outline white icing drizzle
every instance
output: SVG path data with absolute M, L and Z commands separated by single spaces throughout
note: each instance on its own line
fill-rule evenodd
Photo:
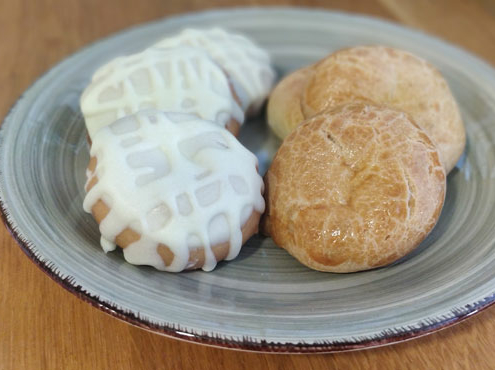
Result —
M 151 48 L 137 54 L 117 58 L 100 68 L 94 73 L 92 81 L 82 94 L 80 103 L 90 137 L 93 138 L 96 131 L 120 118 L 143 109 L 155 108 L 160 110 L 193 113 L 202 118 L 213 121 L 223 127 L 233 118 L 240 124 L 244 123 L 244 113 L 234 98 L 227 78 L 223 70 L 202 50 L 184 46 L 171 49 L 161 49 Z
M 101 236 L 100 240 L 100 244 L 105 253 L 107 253 L 116 249 L 116 244 L 110 241 L 109 241 L 102 236 Z
M 275 73 L 271 65 L 269 54 L 250 40 L 244 36 L 218 28 L 204 30 L 196 29 L 186 29 L 176 36 L 166 38 L 153 45 L 157 48 L 172 48 L 183 45 L 204 49 L 227 73 L 230 77 L 235 91 L 242 103 L 244 110 L 258 110 L 268 95 L 273 85 L 275 78 Z
M 230 247 L 227 259 L 234 259 L 238 254 L 242 244 L 241 228 L 254 210 L 260 213 L 264 212 L 263 181 L 257 171 L 257 158 L 227 131 L 210 122 L 189 114 L 169 114 L 156 110 L 144 110 L 135 114 L 125 117 L 98 131 L 92 138 L 91 155 L 97 157 L 97 165 L 93 175 L 99 180 L 87 194 L 84 201 L 84 210 L 89 213 L 98 200 L 102 199 L 111 210 L 100 224 L 102 246 L 105 251 L 111 250 L 116 236 L 128 227 L 140 234 L 141 238 L 124 249 L 124 257 L 129 263 L 150 265 L 160 270 L 179 272 L 188 267 L 189 249 L 203 246 L 205 251 L 205 263 L 202 270 L 209 271 L 215 268 L 217 262 L 211 248 L 214 245 L 229 241 Z M 175 256 L 171 264 L 166 267 L 156 248 L 160 243 L 168 246 Z

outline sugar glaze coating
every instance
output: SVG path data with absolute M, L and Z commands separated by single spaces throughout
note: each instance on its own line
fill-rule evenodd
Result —
M 134 233 L 136 240 L 124 247 L 125 260 L 133 264 L 151 265 L 160 270 L 177 272 L 191 267 L 190 254 L 200 247 L 204 248 L 204 271 L 213 270 L 217 261 L 211 247 L 228 241 L 229 245 L 227 260 L 235 258 L 239 253 L 243 240 L 242 228 L 254 213 L 258 215 L 264 212 L 263 182 L 257 171 L 257 159 L 227 131 L 210 122 L 189 114 L 167 113 L 156 110 L 144 110 L 135 114 L 127 116 L 99 130 L 92 138 L 91 156 L 97 159 L 89 167 L 88 191 L 84 201 L 85 212 L 92 212 L 103 203 L 108 207 L 108 213 L 104 216 L 99 225 L 102 236 L 102 247 L 106 250 L 114 249 L 116 240 L 124 233 Z
M 242 103 L 243 108 L 251 115 L 257 112 L 272 88 L 275 78 L 275 72 L 272 67 L 269 54 L 245 36 L 217 28 L 211 29 L 186 29 L 177 35 L 165 38 L 156 43 L 153 47 L 160 48 L 172 48 L 183 45 L 199 48 L 207 52 L 211 58 L 219 64 L 231 78 L 235 91 Z
M 191 113 L 207 120 L 213 121 L 223 128 L 233 120 L 240 126 L 244 120 L 244 113 L 232 92 L 229 80 L 220 66 L 216 63 L 202 50 L 182 46 L 172 49 L 162 49 L 150 48 L 136 54 L 117 58 L 98 69 L 94 74 L 91 82 L 82 95 L 80 101 L 88 132 L 91 139 L 101 127 L 110 124 L 118 119 L 143 109 L 153 108 L 165 111 Z

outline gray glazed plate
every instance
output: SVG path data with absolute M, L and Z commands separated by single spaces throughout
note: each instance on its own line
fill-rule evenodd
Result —
M 79 297 L 106 312 L 130 323 L 159 333 L 201 343 L 245 350 L 280 352 L 324 352 L 362 348 L 396 342 L 426 334 L 457 322 L 492 304 L 495 299 L 495 137 L 495 71 L 482 61 L 463 51 L 427 35 L 375 19 L 317 10 L 282 8 L 218 10 L 170 18 L 128 30 L 87 47 L 54 67 L 24 93 L 5 120 L 0 132 L 0 199 L 5 223 L 26 254 L 52 278 Z M 234 261 L 220 264 L 214 272 L 162 273 L 151 268 L 126 265 L 120 252 L 107 254 L 100 249 L 97 224 L 82 210 L 84 171 L 88 158 L 84 125 L 78 106 L 78 98 L 94 70 L 104 62 L 120 54 L 132 53 L 186 26 L 222 26 L 247 34 L 269 50 L 280 75 L 312 62 L 339 48 L 361 44 L 384 44 L 409 50 L 429 60 L 443 72 L 460 104 L 468 135 L 468 143 L 465 156 L 449 176 L 446 203 L 438 225 L 417 250 L 391 266 L 366 272 L 342 275 L 316 272 L 305 268 L 267 238 L 253 237 Z M 240 139 L 260 158 L 262 172 L 266 170 L 278 144 L 265 125 L 262 117 L 244 125 Z

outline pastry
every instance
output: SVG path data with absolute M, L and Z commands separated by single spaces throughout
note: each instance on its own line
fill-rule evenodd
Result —
M 236 134 L 244 119 L 244 114 L 224 72 L 204 51 L 184 46 L 171 49 L 162 49 L 150 48 L 140 53 L 115 59 L 96 71 L 91 82 L 82 95 L 80 101 L 90 139 L 101 128 L 123 117 L 137 112 L 142 109 L 154 108 L 166 111 L 193 113 L 204 119 L 212 121 Z
M 315 64 L 306 74 L 307 82 L 294 85 L 294 91 L 285 91 L 277 88 L 270 99 L 280 100 L 276 94 L 294 94 L 293 100 L 300 100 L 300 108 L 304 117 L 308 118 L 323 110 L 354 101 L 369 102 L 393 107 L 411 114 L 419 126 L 424 129 L 438 147 L 444 167 L 447 173 L 453 168 L 464 150 L 465 142 L 465 131 L 457 105 L 444 78 L 433 66 L 422 59 L 405 51 L 381 46 L 361 46 L 337 51 Z M 286 134 L 301 122 L 295 119 L 284 121 L 277 118 L 284 113 L 272 114 L 279 110 L 294 109 L 277 104 L 269 111 L 268 119 L 270 126 L 277 127 L 274 132 Z
M 267 208 L 262 221 L 262 231 L 271 236 L 276 244 L 285 249 L 303 264 L 316 270 L 335 272 L 348 272 L 364 270 L 386 265 L 404 256 L 416 247 L 431 231 L 438 219 L 443 205 L 446 188 L 446 175 L 439 158 L 439 152 L 426 133 L 416 125 L 408 114 L 391 108 L 362 103 L 351 103 L 322 112 L 304 121 L 283 141 L 265 177 L 265 196 Z
M 313 67 L 309 66 L 295 71 L 284 78 L 276 85 L 270 96 L 267 106 L 267 117 L 268 123 L 277 136 L 282 139 L 289 135 L 305 118 L 301 108 L 300 96 L 306 84 L 308 79 L 313 73 Z
M 201 49 L 207 52 L 212 59 L 220 65 L 231 78 L 235 92 L 242 102 L 242 106 L 249 117 L 257 113 L 271 90 L 275 77 L 275 72 L 271 66 L 269 54 L 246 37 L 235 33 L 218 28 L 210 29 L 186 29 L 177 35 L 165 38 L 155 44 L 155 48 L 170 48 L 185 45 Z
M 102 246 L 105 251 L 113 250 L 118 245 L 122 247 L 125 259 L 132 264 L 150 265 L 160 270 L 173 271 L 200 268 L 207 271 L 212 270 L 221 259 L 231 260 L 237 256 L 243 243 L 257 231 L 259 219 L 264 210 L 263 182 L 257 171 L 257 158 L 239 143 L 231 133 L 215 124 L 190 114 L 164 112 L 156 110 L 142 110 L 118 120 L 93 134 L 84 208 L 86 212 L 92 213 L 99 225 Z

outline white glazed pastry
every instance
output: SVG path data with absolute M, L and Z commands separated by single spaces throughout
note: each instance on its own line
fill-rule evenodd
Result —
M 258 111 L 270 92 L 275 79 L 275 72 L 271 66 L 269 54 L 246 37 L 217 28 L 203 30 L 195 29 L 187 29 L 175 36 L 166 38 L 153 45 L 158 48 L 172 48 L 181 45 L 186 45 L 205 50 L 226 72 L 230 77 L 236 93 L 239 97 L 245 111 L 250 115 L 254 114 Z
M 171 49 L 161 49 L 151 48 L 137 54 L 116 58 L 96 71 L 90 84 L 83 93 L 80 103 L 90 138 L 102 127 L 111 123 L 118 119 L 143 109 L 155 108 L 160 110 L 193 113 L 204 119 L 213 121 L 222 127 L 238 127 L 243 123 L 244 113 L 235 98 L 227 77 L 221 67 L 217 64 L 202 50 L 184 46 Z
M 125 259 L 132 264 L 150 265 L 160 270 L 179 272 L 185 269 L 201 267 L 208 272 L 216 266 L 217 258 L 212 246 L 227 245 L 227 249 L 223 258 L 230 260 L 237 256 L 244 240 L 257 231 L 259 218 L 265 206 L 262 194 L 264 189 L 263 181 L 257 171 L 257 158 L 237 141 L 233 135 L 213 123 L 189 114 L 171 113 L 150 109 L 127 116 L 103 128 L 93 135 L 86 196 L 84 202 L 84 211 L 95 213 L 99 205 L 105 204 L 104 216 L 97 217 L 101 234 L 102 247 L 107 251 L 115 249 L 116 242 L 123 248 Z M 201 263 L 191 257 L 201 248 Z M 126 245 L 120 245 L 118 239 L 127 232 Z M 245 230 L 250 222 L 252 231 L 246 234 Z

